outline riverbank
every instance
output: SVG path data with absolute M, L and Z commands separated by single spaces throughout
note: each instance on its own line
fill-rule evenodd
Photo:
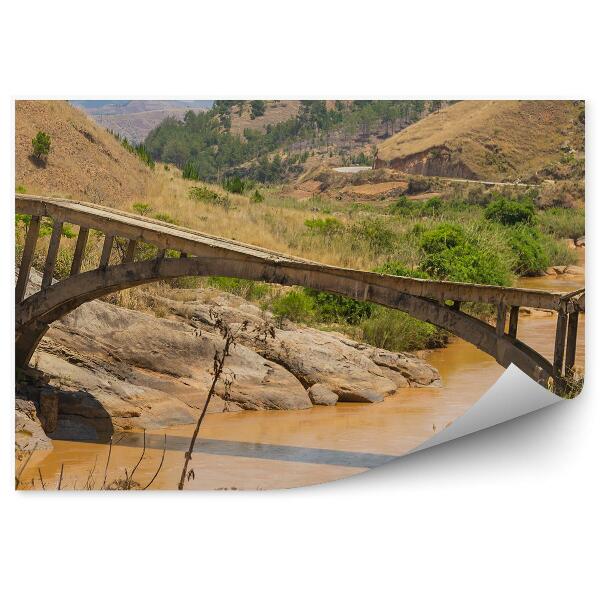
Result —
M 440 373 L 442 388 L 401 388 L 380 404 L 342 403 L 332 406 L 315 406 L 306 410 L 248 412 L 210 414 L 206 418 L 192 463 L 196 477 L 185 486 L 190 489 L 271 489 L 315 484 L 358 474 L 402 455 L 411 450 L 464 414 L 499 377 L 504 371 L 492 358 L 460 339 L 453 339 L 447 347 L 430 351 L 426 360 Z M 36 451 L 22 477 L 26 485 L 40 487 L 38 468 L 50 488 L 56 483 L 63 466 L 66 488 L 82 487 L 95 463 L 94 479 L 101 484 L 108 453 L 108 444 L 56 440 L 52 450 Z M 151 479 L 161 459 L 165 433 L 167 441 L 164 464 L 151 489 L 174 489 L 180 475 L 183 457 L 191 432 L 190 425 L 147 431 L 147 450 L 135 476 L 144 485 Z M 552 358 L 556 316 L 547 314 L 533 317 L 522 316 L 519 327 L 519 337 L 547 357 Z M 107 477 L 109 481 L 119 478 L 139 460 L 143 443 L 141 431 L 115 436 Z M 544 278 L 546 285 L 566 291 L 583 286 L 583 278 Z M 584 335 L 578 339 L 576 365 L 581 369 L 584 364 Z M 519 286 L 529 285 L 528 280 L 519 280 Z

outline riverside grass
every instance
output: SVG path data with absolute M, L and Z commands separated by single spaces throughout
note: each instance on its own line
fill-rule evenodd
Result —
M 226 237 L 329 264 L 365 270 L 378 270 L 388 263 L 398 265 L 400 269 L 436 278 L 511 286 L 517 274 L 538 274 L 551 264 L 572 264 L 577 258 L 560 238 L 566 234 L 577 235 L 583 232 L 583 209 L 570 224 L 564 209 L 537 210 L 526 234 L 516 234 L 514 228 L 486 218 L 484 205 L 459 198 L 445 199 L 434 198 L 422 203 L 401 196 L 391 203 L 350 203 L 316 195 L 302 202 L 291 198 L 282 186 L 260 186 L 245 194 L 231 193 L 219 185 L 185 180 L 172 165 L 169 169 L 155 168 L 146 196 L 118 203 L 115 207 L 131 212 L 143 211 L 150 216 L 216 235 Z M 312 295 L 309 291 L 221 277 L 195 278 L 153 284 L 111 295 L 107 300 L 128 308 L 147 311 L 161 317 L 166 315 L 165 306 L 150 299 L 174 288 L 211 287 L 241 296 L 273 312 L 276 317 L 323 328 L 340 330 L 359 340 L 392 350 L 414 350 L 443 344 L 447 337 L 435 328 L 397 312 L 373 306 L 367 310 L 360 302 L 349 310 L 336 310 L 333 295 Z M 75 242 L 73 237 L 62 239 L 56 274 L 59 278 L 67 275 Z M 92 234 L 82 269 L 94 269 L 101 251 L 102 236 Z M 47 241 L 45 237 L 37 248 L 34 266 L 41 268 Z M 25 224 L 17 223 L 17 255 L 22 247 Z M 260 203 L 253 201 L 252 194 L 258 190 L 263 199 Z M 117 243 L 111 262 L 120 260 Z M 426 240 L 437 237 L 438 244 L 428 244 Z M 458 232 L 459 244 L 450 231 Z

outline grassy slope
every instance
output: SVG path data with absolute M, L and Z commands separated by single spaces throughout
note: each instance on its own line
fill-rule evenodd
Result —
M 455 153 L 459 153 L 461 161 L 481 179 L 500 181 L 507 178 L 526 177 L 560 159 L 562 152 L 560 148 L 564 143 L 578 150 L 582 148 L 582 130 L 576 124 L 580 109 L 570 101 L 462 101 L 438 112 L 432 114 L 379 144 L 378 158 L 387 162 L 404 158 L 427 151 L 434 147 L 445 146 Z
M 268 124 L 272 125 L 282 121 L 285 121 L 297 115 L 300 107 L 300 101 L 296 100 L 283 100 L 281 101 L 267 101 L 266 106 L 265 114 L 252 120 L 250 117 L 250 107 L 249 103 L 245 104 L 241 116 L 237 106 L 230 111 L 231 119 L 231 133 L 242 135 L 245 128 L 264 130 Z
M 15 167 L 16 185 L 24 187 L 28 193 L 53 194 L 108 205 L 117 205 L 123 201 L 144 196 L 147 192 L 152 173 L 136 156 L 130 153 L 108 132 L 96 124 L 83 113 L 64 101 L 17 101 L 15 128 L 16 159 Z M 32 147 L 31 140 L 40 129 L 51 136 L 51 151 L 46 166 L 38 166 L 30 157 Z

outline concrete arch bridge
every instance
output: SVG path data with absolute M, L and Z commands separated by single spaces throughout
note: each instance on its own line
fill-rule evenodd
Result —
M 147 218 L 83 202 L 16 194 L 16 213 L 31 215 L 16 284 L 16 366 L 27 366 L 35 349 L 51 323 L 84 303 L 116 291 L 159 280 L 185 276 L 221 275 L 288 285 L 298 285 L 343 295 L 361 301 L 369 301 L 405 312 L 417 319 L 436 325 L 471 343 L 491 356 L 505 368 L 512 363 L 540 384 L 547 385 L 550 379 L 559 385 L 574 366 L 579 313 L 585 310 L 585 290 L 564 294 L 545 291 L 418 279 L 393 276 L 329 266 L 206 234 Z M 550 361 L 518 339 L 519 306 L 557 311 L 554 361 Z M 43 217 L 52 220 L 52 231 L 45 260 L 40 292 L 24 297 Z M 59 281 L 53 279 L 63 228 L 66 223 L 78 226 L 79 231 L 69 276 Z M 100 231 L 104 240 L 99 264 L 95 269 L 82 272 L 81 268 L 90 230 Z M 460 310 L 462 302 L 478 302 L 493 305 L 498 313 L 495 327 Z M 136 260 L 136 245 L 141 242 L 155 246 L 157 255 L 148 260 Z M 127 241 L 119 263 L 115 264 L 110 258 L 117 239 Z

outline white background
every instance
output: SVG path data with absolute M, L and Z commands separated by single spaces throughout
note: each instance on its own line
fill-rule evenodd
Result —
M 69 2 L 3 2 L 0 28 L 2 105 L 1 183 L 3 192 L 2 232 L 2 429 L 0 535 L 3 597 L 120 598 L 238 597 L 243 598 L 583 598 L 598 597 L 600 386 L 593 359 L 598 348 L 597 251 L 593 233 L 598 231 L 597 139 L 598 73 L 598 19 L 584 3 L 504 1 L 491 3 L 475 2 L 281 2 Z M 587 182 L 588 246 L 587 381 L 584 396 L 484 432 L 406 458 L 362 476 L 332 484 L 290 491 L 253 493 L 27 494 L 13 492 L 13 371 L 11 362 L 13 331 L 13 99 L 30 97 L 103 98 L 574 98 L 587 100 Z

